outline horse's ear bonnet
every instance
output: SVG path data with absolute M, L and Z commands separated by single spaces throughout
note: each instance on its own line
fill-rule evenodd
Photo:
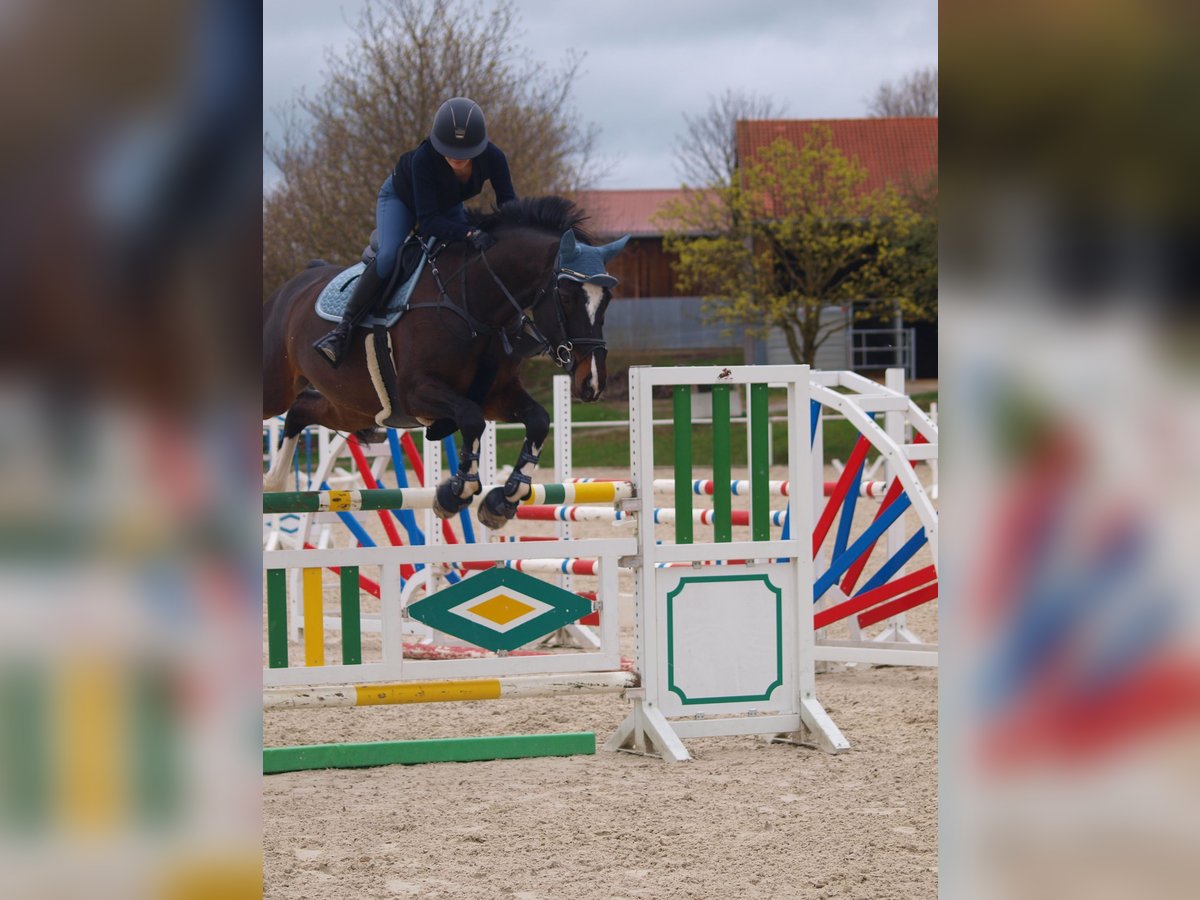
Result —
M 608 244 L 597 247 L 591 246 L 578 241 L 573 230 L 567 230 L 561 238 L 557 264 L 560 278 L 577 282 L 612 287 L 618 283 L 617 279 L 606 272 L 605 263 L 617 255 L 625 246 L 629 239 L 628 235 Z

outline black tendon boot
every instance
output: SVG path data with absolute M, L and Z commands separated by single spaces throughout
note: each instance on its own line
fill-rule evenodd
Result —
M 346 352 L 354 327 L 369 313 L 379 296 L 386 281 L 378 274 L 375 260 L 372 260 L 363 271 L 347 304 L 342 319 L 335 328 L 313 344 L 314 348 L 326 358 L 335 369 L 339 366 Z

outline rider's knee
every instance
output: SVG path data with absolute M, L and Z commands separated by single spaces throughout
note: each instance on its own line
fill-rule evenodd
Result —
M 375 262 L 377 274 L 384 279 L 388 279 L 394 270 L 398 253 L 398 248 L 385 248 L 381 246 L 375 257 Z

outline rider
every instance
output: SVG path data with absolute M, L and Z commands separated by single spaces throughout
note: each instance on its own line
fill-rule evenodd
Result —
M 379 191 L 377 205 L 378 253 L 363 271 L 337 327 L 313 344 L 336 369 L 343 358 L 355 325 L 365 317 L 391 279 L 400 247 L 416 225 L 421 235 L 447 242 L 467 240 L 481 252 L 496 243 L 490 234 L 468 226 L 463 202 L 480 194 L 484 181 L 491 181 L 498 205 L 516 199 L 507 160 L 503 152 L 488 140 L 484 113 L 472 99 L 457 97 L 446 101 L 438 110 L 429 137 L 416 148 L 403 154 Z

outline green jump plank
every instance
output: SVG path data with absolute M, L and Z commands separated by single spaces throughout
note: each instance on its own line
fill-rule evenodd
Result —
M 50 672 L 37 662 L 8 658 L 0 664 L 0 817 L 13 834 L 44 834 L 62 820 L 57 818 L 61 773 L 55 771 L 53 750 L 59 737 L 54 721 L 54 704 L 62 700 L 54 695 Z
M 288 664 L 288 644 L 286 582 L 286 569 L 269 569 L 267 575 L 268 663 L 270 668 L 286 668 Z
M 769 446 L 769 429 L 768 384 L 751 384 L 750 389 L 750 447 L 751 511 L 752 541 L 764 541 L 770 539 L 769 519 L 770 515 L 769 478 L 770 471 Z
M 359 566 L 343 566 L 340 572 L 342 659 L 344 665 L 357 665 L 362 663 L 361 638 Z
M 675 539 L 677 544 L 693 544 L 692 485 L 693 468 L 692 455 L 692 430 L 691 385 L 676 385 L 673 390 L 674 472 L 674 487 L 676 516 L 675 527 Z
M 355 768 L 399 764 L 408 765 L 435 762 L 461 762 L 551 756 L 564 756 L 595 753 L 595 734 L 591 732 L 577 733 L 482 737 L 363 743 L 317 745 L 263 749 L 263 774 L 333 768 Z
M 269 492 L 263 494 L 263 514 L 321 512 L 322 499 L 332 493 L 327 491 L 293 491 L 289 492 Z M 404 499 L 405 490 L 397 489 L 375 489 L 361 494 L 357 501 L 350 506 L 349 510 L 383 511 L 407 508 Z
M 185 758 L 179 719 L 178 698 L 174 691 L 169 667 L 165 664 L 148 664 L 135 672 L 132 688 L 137 700 L 128 714 L 132 720 L 131 757 L 126 771 L 133 790 L 140 821 L 148 825 L 169 826 L 178 821 L 185 794 L 186 773 L 183 767 Z
M 714 510 L 714 542 L 732 542 L 731 491 L 730 487 L 732 477 L 731 460 L 730 385 L 713 385 L 712 393 Z

